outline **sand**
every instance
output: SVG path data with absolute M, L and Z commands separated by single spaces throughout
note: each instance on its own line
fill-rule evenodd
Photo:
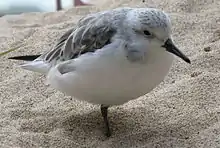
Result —
M 134 1 L 124 0 L 115 0 L 99 6 L 99 8 L 92 7 L 74 8 L 52 13 L 35 13 L 23 14 L 15 16 L 5 16 L 0 19 L 0 52 L 5 51 L 10 48 L 22 45 L 18 50 L 0 58 L 0 147 L 7 148 L 52 147 L 50 148 L 70 147 L 74 148 L 83 147 L 112 148 L 142 147 L 151 148 L 167 148 L 171 147 L 180 148 L 220 148 L 220 14 L 220 0 L 146 0 L 144 4 L 138 0 Z M 23 62 L 8 60 L 7 58 L 14 55 L 37 54 L 45 51 L 51 48 L 58 37 L 76 23 L 79 18 L 91 12 L 118 7 L 120 6 L 145 7 L 154 7 L 162 9 L 169 13 L 171 17 L 173 25 L 173 33 L 174 39 L 177 45 L 192 61 L 191 65 L 185 63 L 178 59 L 176 59 L 170 72 L 165 81 L 150 93 L 136 100 L 127 103 L 123 105 L 110 108 L 109 117 L 113 132 L 112 137 L 106 138 L 103 134 L 103 123 L 98 106 L 78 101 L 55 90 L 45 85 L 45 77 L 39 74 L 23 70 L 16 66 Z

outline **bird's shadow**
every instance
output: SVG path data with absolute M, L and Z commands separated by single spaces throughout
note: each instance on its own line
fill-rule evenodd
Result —
M 109 139 L 105 136 L 105 128 L 103 118 L 99 109 L 97 107 L 97 109 L 87 113 L 79 114 L 71 114 L 63 119 L 62 120 L 60 126 L 62 126 L 66 133 L 66 136 L 76 138 L 76 136 L 81 137 L 92 137 L 96 139 L 103 140 Z M 120 111 L 116 109 L 112 110 L 110 109 L 108 114 L 109 118 L 110 126 L 112 132 L 112 136 L 110 137 L 109 138 L 113 138 L 117 135 L 126 135 L 131 131 L 128 129 L 135 129 L 136 127 L 135 128 L 136 125 L 134 120 L 131 119 L 134 118 L 126 115 L 129 113 L 122 109 L 120 109 Z M 82 135 L 75 135 L 79 133 Z
M 110 108 L 109 113 L 109 118 L 110 126 L 112 130 L 112 136 L 108 138 L 105 135 L 104 123 L 99 108 L 97 108 L 90 110 L 85 113 L 68 112 L 68 113 L 62 116 L 57 116 L 56 114 L 49 116 L 42 112 L 38 113 L 39 117 L 32 116 L 31 120 L 29 119 L 22 123 L 19 130 L 22 132 L 32 132 L 43 133 L 47 135 L 54 132 L 59 131 L 56 135 L 56 137 L 61 137 L 81 144 L 81 143 L 85 144 L 90 143 L 94 140 L 93 146 L 96 147 L 100 146 L 100 141 L 107 143 L 111 146 L 118 147 L 128 147 L 140 144 L 142 141 L 142 146 L 153 141 L 166 140 L 171 141 L 175 141 L 179 139 L 184 139 L 184 137 L 187 137 L 190 129 L 187 128 L 181 129 L 181 125 L 177 125 L 173 126 L 168 123 L 161 124 L 160 113 L 157 113 L 153 110 L 149 110 L 143 107 L 132 108 L 126 109 L 128 108 L 118 107 Z M 121 143 L 120 141 L 126 141 L 125 143 Z M 31 114 L 30 110 L 28 114 Z

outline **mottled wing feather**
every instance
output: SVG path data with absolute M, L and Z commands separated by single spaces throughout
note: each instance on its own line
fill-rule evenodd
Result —
M 66 41 L 74 30 L 74 28 L 72 28 L 70 29 L 66 32 L 60 37 L 55 45 L 52 50 L 45 54 L 44 60 L 48 61 L 49 62 L 50 62 L 56 58 L 57 58 L 59 57 L 62 50 L 62 47 L 65 45 Z
M 60 38 L 59 39 L 53 49 L 41 56 L 40 58 L 45 60 L 46 61 L 51 63 L 55 61 L 55 63 L 58 61 L 64 61 L 75 58 L 87 52 L 92 52 L 105 46 L 105 45 L 110 43 L 112 38 L 116 32 L 116 30 L 112 27 L 111 23 L 108 19 L 108 18 L 102 15 L 96 15 L 92 16 L 89 16 L 82 19 L 81 19 L 75 27 L 69 30 Z

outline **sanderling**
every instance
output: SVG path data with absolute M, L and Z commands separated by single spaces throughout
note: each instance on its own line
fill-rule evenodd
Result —
M 183 59 L 185 62 L 190 63 L 190 61 L 173 43 L 171 35 L 171 23 L 168 15 L 160 10 L 152 8 L 130 8 L 126 7 L 90 14 L 79 20 L 75 27 L 72 28 L 61 36 L 53 48 L 49 51 L 41 55 L 22 56 L 12 57 L 10 59 L 33 61 L 20 66 L 23 68 L 32 71 L 41 73 L 47 75 L 47 82 L 52 87 L 79 100 L 83 100 L 95 104 L 101 104 L 101 113 L 103 117 L 105 125 L 106 135 L 111 136 L 107 114 L 109 106 L 116 105 L 121 105 L 133 99 L 135 99 L 148 93 L 160 83 L 166 76 L 172 64 L 174 58 L 173 54 Z

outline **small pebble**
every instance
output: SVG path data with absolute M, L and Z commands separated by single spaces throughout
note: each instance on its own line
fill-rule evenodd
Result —
M 204 50 L 206 52 L 210 52 L 211 51 L 211 47 L 205 47 Z
M 186 140 L 190 138 L 189 137 L 185 137 Z

